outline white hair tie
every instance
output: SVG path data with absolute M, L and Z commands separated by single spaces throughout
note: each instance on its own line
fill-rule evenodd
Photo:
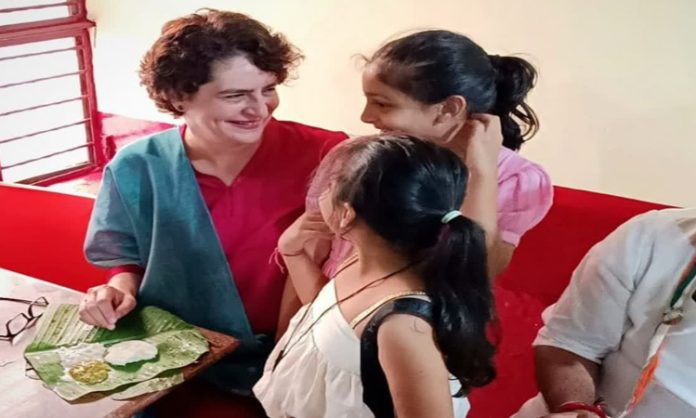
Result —
M 454 219 L 464 215 L 458 210 L 452 210 L 444 215 L 441 219 L 442 224 L 447 224 Z

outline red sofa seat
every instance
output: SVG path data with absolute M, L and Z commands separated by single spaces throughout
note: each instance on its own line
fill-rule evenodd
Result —
M 0 183 L 0 267 L 38 278 L 81 291 L 85 291 L 90 287 L 106 282 L 105 271 L 94 267 L 87 262 L 83 254 L 83 244 L 94 199 L 84 196 L 57 192 L 37 187 Z
M 538 392 L 534 381 L 532 342 L 541 324 L 540 314 L 544 308 L 555 301 L 566 286 L 574 268 L 590 247 L 628 219 L 637 214 L 667 206 L 556 186 L 554 204 L 547 217 L 524 237 L 508 269 L 496 280 L 495 289 L 497 309 L 503 335 L 497 354 L 498 378 L 491 384 L 470 394 L 472 409 L 469 418 L 508 418 L 527 399 Z M 84 258 L 82 248 L 93 199 L 34 187 L 0 184 L 0 266 L 82 291 L 105 281 L 105 273 L 88 264 Z M 241 418 L 263 417 L 256 404 L 209 390 L 195 383 L 189 383 L 179 388 L 158 405 L 158 415 L 169 416 L 176 410 L 184 417 L 235 416 Z
M 497 310 L 502 330 L 502 336 L 496 359 L 498 377 L 492 384 L 472 392 L 470 400 L 473 406 L 469 418 L 508 418 L 529 398 L 538 392 L 534 378 L 533 354 L 531 344 L 542 324 L 541 313 L 549 305 L 555 302 L 567 285 L 574 269 L 589 249 L 625 221 L 638 214 L 655 209 L 661 209 L 668 206 L 609 195 L 555 186 L 554 203 L 547 217 L 537 226 L 525 235 L 516 251 L 509 268 L 496 280 L 495 291 Z

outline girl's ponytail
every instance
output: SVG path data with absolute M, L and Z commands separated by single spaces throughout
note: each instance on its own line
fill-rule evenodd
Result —
M 493 55 L 489 57 L 493 66 L 497 73 L 496 80 L 497 97 L 491 112 L 500 117 L 503 136 L 503 145 L 509 149 L 518 150 L 524 142 L 539 130 L 539 121 L 534 111 L 526 102 L 527 95 L 536 83 L 537 73 L 534 67 L 527 61 L 521 58 L 510 56 L 501 56 Z
M 479 225 L 460 214 L 444 224 L 438 241 L 426 257 L 423 268 L 423 273 L 427 293 L 433 304 L 433 325 L 437 341 L 442 352 L 448 369 L 462 384 L 462 391 L 467 392 L 473 387 L 483 386 L 493 380 L 495 373 L 493 363 L 494 347 L 486 337 L 487 326 L 491 319 L 493 310 L 493 300 L 487 271 L 485 233 Z

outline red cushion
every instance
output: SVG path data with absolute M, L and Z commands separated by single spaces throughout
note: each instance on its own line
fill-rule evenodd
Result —
M 665 208 L 661 205 L 592 192 L 555 187 L 554 205 L 545 219 L 524 237 L 509 268 L 496 282 L 496 303 L 502 329 L 502 338 L 497 357 L 498 377 L 495 382 L 471 393 L 472 411 L 469 418 L 507 418 L 537 391 L 534 379 L 531 343 L 541 323 L 540 314 L 544 308 L 555 301 L 566 286 L 575 267 L 590 247 L 632 216 L 649 210 Z M 84 290 L 105 280 L 104 272 L 89 265 L 84 258 L 82 248 L 87 225 L 93 203 L 92 198 L 61 193 L 33 187 L 0 184 L 0 267 L 16 271 L 79 290 Z M 177 416 L 237 416 L 241 418 L 263 416 L 255 403 L 194 385 L 187 385 L 164 399 L 158 407 L 161 411 L 187 412 Z
M 542 324 L 540 316 L 544 308 L 556 301 L 567 285 L 573 271 L 581 259 L 591 247 L 628 219 L 640 213 L 667 207 L 663 205 L 608 195 L 559 187 L 555 187 L 554 204 L 546 218 L 536 227 L 525 235 L 505 273 L 496 280 L 495 292 L 497 308 L 502 330 L 502 338 L 496 358 L 498 378 L 488 386 L 473 391 L 470 396 L 472 408 L 469 418 L 508 418 L 529 398 L 538 392 L 534 378 L 533 352 L 531 344 Z
M 554 203 L 545 219 L 536 227 L 527 233 L 515 253 L 509 268 L 497 279 L 497 283 L 507 289 L 525 293 L 538 299 L 547 305 L 555 302 L 567 285 L 573 270 L 589 249 L 621 224 L 633 216 L 650 210 L 664 208 L 668 206 L 609 195 L 554 186 Z
M 105 272 L 89 264 L 83 254 L 83 245 L 87 227 L 94 200 L 88 197 L 57 192 L 38 187 L 4 184 L 0 184 L 0 267 L 52 282 L 67 287 L 82 291 L 106 281 Z

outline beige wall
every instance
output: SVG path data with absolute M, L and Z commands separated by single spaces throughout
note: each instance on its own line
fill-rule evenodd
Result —
M 371 132 L 371 128 L 358 121 L 362 105 L 359 65 L 352 56 L 372 51 L 387 38 L 411 29 L 439 27 L 467 33 L 491 53 L 524 55 L 540 68 L 540 81 L 530 98 L 542 121 L 542 130 L 523 150 L 523 154 L 545 166 L 557 184 L 679 205 L 696 205 L 696 0 L 525 0 L 249 0 L 239 1 L 205 0 L 87 0 L 90 15 L 97 23 L 94 55 L 99 104 L 102 110 L 143 118 L 162 119 L 138 83 L 136 69 L 140 57 L 156 37 L 163 21 L 202 7 L 231 8 L 245 12 L 285 33 L 307 55 L 296 80 L 281 90 L 282 103 L 277 116 L 357 134 Z

